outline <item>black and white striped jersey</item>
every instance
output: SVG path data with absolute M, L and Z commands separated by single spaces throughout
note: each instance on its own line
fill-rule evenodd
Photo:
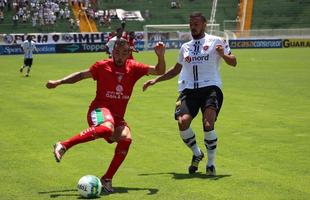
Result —
M 30 42 L 27 40 L 26 40 L 22 43 L 21 47 L 23 48 L 24 54 L 24 58 L 30 59 L 28 58 L 33 58 L 33 52 L 34 50 L 38 51 L 37 50 L 35 46 L 35 42 L 31 41 Z

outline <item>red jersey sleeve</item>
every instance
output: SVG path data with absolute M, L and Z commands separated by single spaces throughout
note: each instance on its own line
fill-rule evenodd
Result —
M 99 65 L 100 67 L 100 62 L 96 62 L 96 63 L 92 65 L 89 69 L 92 74 L 92 76 L 94 80 L 98 80 L 99 72 L 99 68 L 100 70 Z
M 133 63 L 135 72 L 134 75 L 136 80 L 137 80 L 143 76 L 148 74 L 148 73 L 150 66 L 142 63 L 137 62 L 133 60 L 132 59 Z

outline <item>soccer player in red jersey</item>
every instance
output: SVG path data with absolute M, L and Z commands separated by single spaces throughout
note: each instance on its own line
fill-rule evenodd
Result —
M 90 105 L 87 117 L 89 128 L 66 140 L 58 142 L 54 145 L 54 154 L 57 162 L 59 163 L 65 152 L 75 145 L 101 138 L 105 139 L 109 143 L 117 143 L 114 156 L 107 171 L 101 178 L 103 189 L 107 192 L 113 192 L 112 183 L 112 179 L 125 158 L 129 149 L 132 140 L 130 130 L 124 118 L 125 111 L 135 83 L 144 75 L 159 75 L 164 73 L 166 67 L 164 55 L 165 51 L 164 45 L 160 43 L 155 46 L 155 50 L 158 60 L 156 66 L 152 66 L 140 63 L 132 59 L 128 59 L 131 52 L 130 46 L 127 40 L 121 38 L 116 41 L 112 54 L 112 59 L 108 59 L 97 62 L 88 69 L 83 71 L 77 72 L 58 80 L 49 80 L 45 86 L 49 89 L 55 88 L 62 84 L 72 84 L 85 79 L 92 78 L 97 82 L 97 87 L 96 96 Z

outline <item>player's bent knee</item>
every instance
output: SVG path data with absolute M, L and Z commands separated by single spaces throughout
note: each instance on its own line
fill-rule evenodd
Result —
M 191 121 L 191 120 L 190 116 L 184 115 L 183 116 L 179 116 L 178 119 L 178 123 L 180 130 L 185 130 L 189 128 Z
M 109 143 L 113 143 L 113 141 L 109 139 L 112 135 L 114 130 L 113 124 L 112 126 L 108 124 L 104 123 L 98 126 L 94 127 L 94 134 L 93 132 L 94 137 L 99 138 L 103 138 Z
M 114 130 L 114 124 L 108 121 L 106 122 L 105 122 L 99 125 L 100 126 L 104 126 L 110 129 L 113 134 Z
M 214 130 L 214 123 L 210 123 L 208 120 L 204 120 L 204 124 L 203 125 L 204 131 L 208 131 L 206 132 Z

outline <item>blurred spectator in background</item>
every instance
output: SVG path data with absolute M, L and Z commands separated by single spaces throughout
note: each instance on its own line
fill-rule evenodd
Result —
M 132 31 L 130 33 L 129 31 L 128 38 L 128 42 L 130 46 L 131 52 L 129 58 L 130 59 L 134 59 L 132 53 L 132 52 L 136 52 L 136 53 L 140 52 L 135 48 L 135 33 L 136 32 Z
M 179 1 L 171 1 L 170 6 L 172 9 L 176 8 L 180 8 L 181 6 Z
M 32 27 L 36 27 L 37 22 L 37 18 L 34 14 L 32 17 Z
M 2 23 L 4 19 L 4 15 L 3 11 L 0 11 L 0 23 Z
M 147 8 L 144 12 L 144 16 L 146 19 L 151 18 L 151 15 L 149 10 Z
M 7 0 L 0 0 L 0 11 L 4 11 L 5 6 L 7 2 L 5 1 Z
M 104 23 L 105 27 L 108 27 L 106 28 L 111 29 L 111 18 L 108 16 L 104 16 Z
M 16 26 L 18 25 L 18 20 L 19 18 L 17 14 L 15 16 L 14 14 L 12 18 L 13 22 L 13 25 Z
M 59 12 L 59 19 L 64 19 L 64 13 L 65 13 L 63 9 L 61 8 Z
M 123 30 L 125 30 L 121 27 L 119 28 L 117 28 L 116 31 L 116 35 L 108 41 L 106 45 L 105 44 L 105 48 L 104 50 L 109 56 L 109 58 L 112 58 L 112 53 L 116 40 L 119 40 L 123 35 Z

